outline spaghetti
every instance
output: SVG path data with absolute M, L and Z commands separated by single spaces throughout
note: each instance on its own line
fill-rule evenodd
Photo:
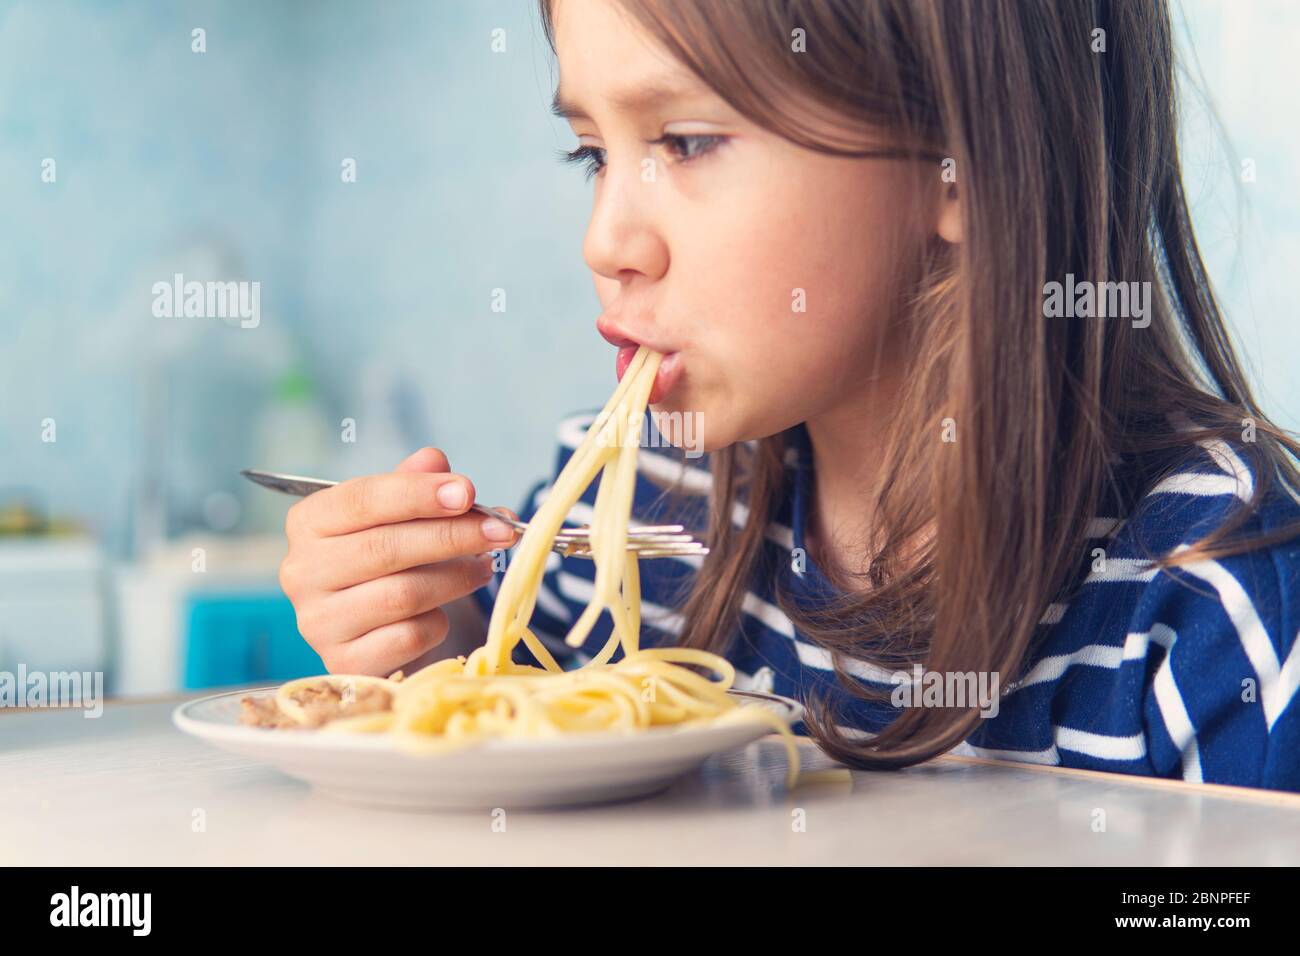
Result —
M 741 705 L 727 693 L 734 683 L 735 670 L 725 658 L 696 648 L 640 648 L 640 592 L 637 556 L 626 548 L 641 425 L 662 355 L 641 346 L 609 400 L 557 478 L 547 498 L 529 522 L 501 584 L 490 619 L 486 642 L 466 657 L 438 661 L 403 679 L 340 675 L 306 678 L 282 685 L 275 699 L 281 713 L 298 726 L 313 725 L 302 698 L 327 691 L 334 696 L 366 697 L 366 707 L 338 708 L 340 715 L 321 724 L 325 732 L 393 733 L 406 749 L 435 752 L 492 738 L 552 738 L 579 733 L 630 733 L 656 727 L 753 720 L 767 724 L 784 736 L 788 754 L 787 786 L 797 780 L 799 758 L 789 726 L 777 713 L 761 705 Z M 610 611 L 614 629 L 601 650 L 585 666 L 565 672 L 529 627 L 551 546 L 568 513 L 598 474 L 600 478 L 589 541 L 595 566 L 594 594 L 564 640 L 571 646 L 582 646 L 603 611 Z M 512 652 L 522 641 L 542 666 L 514 663 Z M 622 659 L 609 663 L 621 646 Z

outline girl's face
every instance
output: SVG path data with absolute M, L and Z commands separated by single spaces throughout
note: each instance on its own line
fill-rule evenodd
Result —
M 847 423 L 873 415 L 873 403 L 888 399 L 891 370 L 898 366 L 888 326 L 897 313 L 897 281 L 934 229 L 931 202 L 922 218 L 914 215 L 923 188 L 916 163 L 834 157 L 801 148 L 750 122 L 672 58 L 612 0 L 555 0 L 554 19 L 560 78 L 556 111 L 568 118 L 594 176 L 594 206 L 583 248 L 603 311 L 596 325 L 615 346 L 647 345 L 666 354 L 652 399 L 656 411 L 691 414 L 705 451 L 774 434 L 800 422 L 834 416 Z M 633 350 L 620 351 L 619 373 Z

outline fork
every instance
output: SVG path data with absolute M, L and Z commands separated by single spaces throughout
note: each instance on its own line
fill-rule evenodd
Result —
M 684 531 L 684 525 L 631 526 L 628 531 L 627 550 L 635 552 L 638 558 L 678 557 L 707 554 L 709 549 Z M 264 487 L 286 494 L 303 497 L 338 484 L 336 481 L 247 469 L 240 472 L 242 476 Z M 589 530 L 585 526 L 580 528 L 563 528 L 556 534 L 551 550 L 564 556 L 592 559 Z M 521 534 L 528 529 L 528 524 L 518 520 L 503 512 L 476 503 L 469 506 L 469 510 L 501 520 Z

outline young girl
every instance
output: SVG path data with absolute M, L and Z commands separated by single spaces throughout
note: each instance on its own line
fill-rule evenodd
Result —
M 863 768 L 904 766 L 946 752 L 1211 782 L 1300 790 L 1300 551 L 1295 442 L 1268 422 L 1250 393 L 1198 254 L 1180 181 L 1170 22 L 1163 0 L 1027 3 L 1016 0 L 541 0 L 541 18 L 560 65 L 554 110 L 569 121 L 595 193 L 584 250 L 603 309 L 596 327 L 620 351 L 619 369 L 641 343 L 663 353 L 633 512 L 638 521 L 682 520 L 708 540 L 707 559 L 642 561 L 644 644 L 677 643 L 725 653 L 748 686 L 798 698 L 809 708 L 804 730 L 834 757 Z M 505 525 L 464 513 L 475 492 L 436 449 L 423 449 L 390 474 L 354 479 L 293 506 L 281 579 L 305 636 L 333 672 L 383 674 L 436 654 L 450 627 L 480 640 L 495 588 L 488 552 L 514 540 Z M 554 651 L 582 661 L 562 639 L 591 592 L 591 562 L 554 558 L 531 625 Z M 557 471 L 593 416 L 563 422 Z M 582 650 L 599 649 L 610 632 L 607 618 Z M 544 496 L 545 482 L 526 499 L 525 518 Z

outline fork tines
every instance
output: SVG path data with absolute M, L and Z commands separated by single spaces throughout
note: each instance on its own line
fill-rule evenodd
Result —
M 706 555 L 709 549 L 686 532 L 683 524 L 667 525 L 645 525 L 628 528 L 627 537 L 627 549 L 636 553 L 638 557 L 651 558 L 696 555 Z M 563 528 L 556 534 L 553 549 L 565 555 L 588 558 L 592 557 L 589 526 Z
M 678 557 L 696 555 L 703 556 L 709 554 L 709 549 L 698 542 L 688 544 L 659 546 L 640 546 L 629 543 L 628 550 L 635 552 L 639 558 Z M 562 553 L 566 556 L 589 558 L 593 556 L 590 548 L 573 545 L 568 545 Z

